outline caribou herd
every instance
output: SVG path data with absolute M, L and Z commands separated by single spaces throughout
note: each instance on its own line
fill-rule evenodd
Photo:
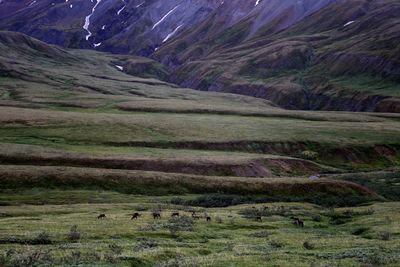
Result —
M 207 215 L 203 216 L 199 216 L 195 211 L 192 211 L 191 216 L 194 220 L 199 220 L 200 218 L 204 218 L 207 222 L 211 222 L 211 216 Z M 304 221 L 297 217 L 290 217 L 294 225 L 300 227 L 304 227 Z M 159 211 L 153 211 L 151 214 L 154 220 L 159 219 L 161 219 L 161 212 Z M 131 216 L 131 220 L 135 220 L 141 218 L 142 214 L 138 212 L 134 212 Z M 172 212 L 171 215 L 172 218 L 180 217 L 180 213 L 178 212 Z M 254 217 L 255 221 L 262 222 L 262 216 L 257 215 Z M 102 213 L 97 216 L 97 219 L 104 219 L 106 218 L 106 214 Z

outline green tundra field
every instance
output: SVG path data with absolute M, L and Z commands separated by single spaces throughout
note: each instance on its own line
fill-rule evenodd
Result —
M 399 223 L 400 205 L 396 202 L 381 202 L 354 208 L 326 208 L 316 205 L 301 203 L 273 202 L 258 204 L 246 204 L 215 208 L 206 208 L 172 204 L 178 197 L 170 196 L 135 196 L 103 191 L 38 189 L 17 192 L 13 191 L 4 193 L 1 199 L 7 199 L 9 206 L 3 206 L 0 227 L 2 234 L 0 240 L 2 252 L 12 265 L 27 266 L 29 261 L 45 266 L 247 266 L 398 266 L 400 260 Z M 294 215 L 301 217 L 305 223 L 304 228 L 296 227 L 289 218 Z M 252 217 L 254 210 L 261 210 L 265 215 L 262 222 L 255 221 Z M 153 220 L 150 211 L 162 209 L 161 219 Z M 138 210 L 143 216 L 135 220 L 131 220 L 131 214 Z M 182 216 L 178 219 L 171 219 L 171 212 L 178 212 Z M 188 201 L 199 196 L 187 195 L 179 199 Z M 190 217 L 193 210 L 202 218 L 194 220 Z M 104 212 L 107 216 L 104 220 L 95 217 Z M 212 218 L 212 222 L 205 222 L 205 213 Z
M 138 57 L 117 56 L 90 51 L 66 50 L 48 46 L 44 55 L 41 41 L 19 50 L 19 36 L 11 36 L 8 43 L 0 43 L 0 174 L 0 266 L 400 266 L 400 115 L 387 113 L 363 113 L 284 110 L 265 100 L 232 94 L 205 92 L 181 88 L 157 79 L 163 68 L 155 63 L 146 65 L 148 76 L 138 72 L 133 76 L 118 70 L 115 65 L 128 60 L 132 66 L 143 64 Z M 293 224 L 293 216 L 304 222 L 304 227 Z M 153 219 L 152 212 L 160 212 L 161 219 Z M 130 220 L 135 211 L 142 217 Z M 179 218 L 170 216 L 179 211 Z M 105 213 L 105 218 L 96 218 Z

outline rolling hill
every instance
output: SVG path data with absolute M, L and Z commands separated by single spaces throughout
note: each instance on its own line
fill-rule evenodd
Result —
M 167 70 L 157 62 L 133 56 L 107 54 L 94 51 L 62 49 L 14 32 L 0 32 L 1 67 L 0 108 L 0 142 L 6 145 L 0 156 L 2 164 L 22 166 L 76 167 L 92 169 L 115 169 L 157 172 L 156 176 L 177 173 L 188 175 L 218 177 L 223 180 L 235 177 L 271 177 L 311 175 L 316 172 L 330 173 L 335 172 L 384 169 L 398 164 L 399 142 L 399 128 L 397 115 L 383 114 L 379 116 L 369 113 L 337 113 L 297 111 L 284 110 L 263 99 L 226 93 L 204 92 L 182 88 L 156 79 L 157 75 L 162 76 L 167 75 Z M 311 187 L 317 183 L 306 181 Z M 137 67 L 145 64 L 146 68 Z

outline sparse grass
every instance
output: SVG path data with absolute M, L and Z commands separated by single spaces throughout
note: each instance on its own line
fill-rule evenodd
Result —
M 398 258 L 399 210 L 398 203 L 381 203 L 370 206 L 375 211 L 372 215 L 364 212 L 369 208 L 361 207 L 352 209 L 354 213 L 366 215 L 354 217 L 352 221 L 339 225 L 333 225 L 326 219 L 316 223 L 312 219 L 312 214 L 318 214 L 324 218 L 327 211 L 317 206 L 298 203 L 275 203 L 244 205 L 222 208 L 208 208 L 198 212 L 199 216 L 206 212 L 213 219 L 211 223 L 206 223 L 204 218 L 193 221 L 193 225 L 179 222 L 178 237 L 170 234 L 169 224 L 176 222 L 170 220 L 170 214 L 177 209 L 186 209 L 185 206 L 166 205 L 151 197 L 136 196 L 133 202 L 128 203 L 53 205 L 13 205 L 0 207 L 0 213 L 9 215 L 0 219 L 1 236 L 3 240 L 15 237 L 34 240 L 43 230 L 47 232 L 54 244 L 46 245 L 19 245 L 11 243 L 0 243 L 0 251 L 7 262 L 14 261 L 21 251 L 48 255 L 35 260 L 42 263 L 49 259 L 53 265 L 64 265 L 83 264 L 87 262 L 98 265 L 127 266 L 132 260 L 150 266 L 177 259 L 190 258 L 200 266 L 225 266 L 228 262 L 237 266 L 255 266 L 262 264 L 285 266 L 295 264 L 299 266 L 308 266 L 316 260 L 329 264 L 361 266 L 363 262 L 373 258 L 373 249 L 381 251 L 378 258 L 386 257 L 384 265 L 393 266 L 400 263 Z M 296 228 L 288 217 L 277 215 L 264 218 L 261 223 L 240 216 L 239 212 L 244 209 L 251 209 L 252 205 L 261 210 L 265 206 L 272 210 L 282 207 L 305 221 L 305 228 Z M 355 225 L 364 225 L 369 227 L 372 233 L 376 233 L 377 239 L 371 239 L 355 236 L 349 229 Z M 67 241 L 66 234 L 74 223 L 83 234 L 79 240 Z M 137 220 L 130 220 L 130 214 L 142 206 L 148 206 L 151 210 L 142 212 L 143 216 Z M 150 211 L 159 208 L 162 203 L 162 220 L 153 221 Z M 161 225 L 145 232 L 141 230 L 143 225 L 156 223 Z M 393 218 L 393 223 L 389 224 L 381 219 L 383 214 Z M 387 241 L 381 238 L 383 232 L 391 232 L 391 239 Z M 95 219 L 99 213 L 105 213 L 108 217 L 103 220 Z M 181 215 L 190 216 L 190 211 L 180 210 Z M 303 248 L 306 241 L 308 248 Z M 291 257 L 286 257 L 289 250 Z M 66 213 L 60 214 L 60 209 Z M 314 253 L 304 253 L 310 250 Z M 76 194 L 71 190 L 70 195 Z

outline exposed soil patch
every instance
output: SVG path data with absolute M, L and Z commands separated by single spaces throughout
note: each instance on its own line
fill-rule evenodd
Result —
M 143 159 L 109 156 L 91 156 L 69 153 L 63 153 L 59 155 L 48 155 L 0 154 L 0 163 L 5 164 L 16 164 L 50 166 L 67 166 L 116 169 L 136 170 L 191 174 L 213 176 L 213 175 L 222 176 L 255 177 L 271 177 L 277 175 L 303 175 L 312 174 L 323 171 L 323 167 L 312 162 L 299 159 L 283 158 L 269 158 L 233 160 L 230 159 L 222 160 L 205 159 L 199 160 L 195 158 L 183 159 Z
M 326 164 L 327 162 L 331 166 L 344 166 L 350 164 L 369 164 L 372 166 L 376 164 L 388 167 L 398 164 L 398 160 L 400 157 L 400 146 L 396 144 L 392 144 L 365 146 L 340 146 L 332 144 L 325 144 L 314 142 L 275 142 L 253 141 L 214 142 L 191 141 L 189 142 L 129 142 L 119 143 L 113 142 L 106 145 L 119 146 L 146 147 L 161 148 L 190 149 L 228 151 L 238 151 L 254 153 L 259 153 L 288 156 L 293 157 L 301 157 L 302 152 L 308 150 L 314 151 L 318 153 L 318 157 L 317 161 Z

